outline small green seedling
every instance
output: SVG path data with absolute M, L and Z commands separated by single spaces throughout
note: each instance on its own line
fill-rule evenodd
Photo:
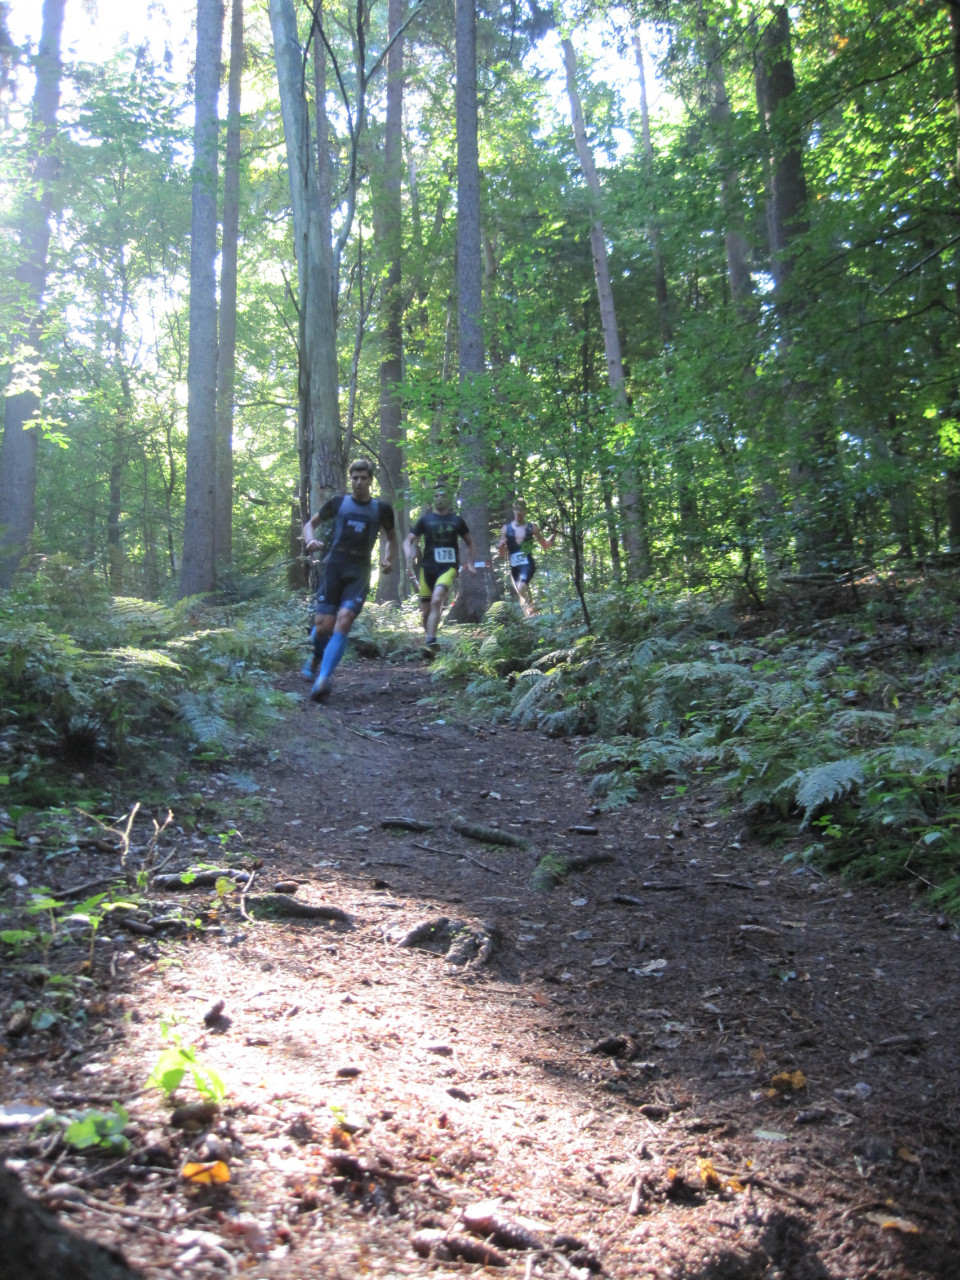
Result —
M 19 954 L 23 947 L 29 942 L 37 940 L 39 936 L 38 931 L 32 930 L 12 929 L 0 931 L 0 942 L 12 949 L 15 955 Z
M 65 1131 L 63 1140 L 74 1150 L 83 1151 L 95 1148 L 109 1155 L 122 1155 L 130 1149 L 130 1143 L 123 1132 L 129 1121 L 129 1114 L 119 1103 L 114 1102 L 111 1111 L 107 1112 L 92 1109 L 81 1112 Z
M 169 1045 L 161 1053 L 147 1081 L 147 1086 L 160 1089 L 168 1099 L 178 1089 L 187 1074 L 191 1074 L 196 1090 L 208 1101 L 220 1103 L 227 1094 L 225 1083 L 216 1071 L 199 1060 L 195 1051 L 191 1046 L 182 1044 L 180 1035 L 164 1025 L 163 1034 Z

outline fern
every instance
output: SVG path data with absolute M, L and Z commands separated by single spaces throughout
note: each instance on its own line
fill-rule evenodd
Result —
M 825 804 L 848 794 L 864 782 L 864 760 L 860 757 L 849 757 L 798 771 L 785 780 L 778 789 L 785 792 L 793 792 L 797 805 L 804 810 L 801 829 L 805 828 L 816 810 Z
M 538 719 L 538 728 L 549 737 L 564 737 L 580 732 L 585 728 L 579 709 L 575 705 L 554 711 L 541 713 Z
M 226 750 L 235 744 L 236 736 L 225 718 L 213 708 L 210 695 L 199 695 L 185 690 L 177 697 L 177 702 L 183 722 L 188 728 L 193 745 L 200 748 L 215 750 Z
M 889 713 L 865 709 L 845 709 L 832 717 L 829 723 L 830 730 L 846 742 L 857 745 L 866 745 L 886 738 L 896 729 L 896 717 Z
M 511 713 L 511 720 L 522 725 L 536 724 L 538 717 L 537 713 L 539 704 L 552 693 L 557 683 L 556 676 L 552 674 L 546 675 L 539 672 L 529 671 L 524 674 L 523 686 L 529 686 L 515 704 Z

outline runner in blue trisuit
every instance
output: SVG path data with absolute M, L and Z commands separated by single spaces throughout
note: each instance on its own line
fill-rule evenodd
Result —
M 369 588 L 372 555 L 382 529 L 389 547 L 380 564 L 381 573 L 389 573 L 398 550 L 394 511 L 389 503 L 370 495 L 373 467 L 367 459 L 357 459 L 349 468 L 351 493 L 332 496 L 303 526 L 304 547 L 308 554 L 322 549 L 323 543 L 314 536 L 319 524 L 333 520 L 333 529 L 315 603 L 314 654 L 304 667 L 303 674 L 308 678 L 315 678 L 310 693 L 311 701 L 321 701 L 329 694 L 333 672 L 343 655 L 349 632 L 365 601 Z

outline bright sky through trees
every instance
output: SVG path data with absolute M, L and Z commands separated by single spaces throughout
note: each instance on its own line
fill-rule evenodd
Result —
M 125 43 L 136 47 L 147 39 L 159 56 L 168 45 L 175 59 L 184 44 L 189 45 L 195 5 L 192 0 L 119 0 L 72 0 L 66 4 L 62 45 L 65 56 L 86 61 L 99 61 Z M 41 4 L 34 0 L 11 0 L 9 21 L 13 38 L 19 41 L 29 38 L 34 44 L 39 36 L 41 21 Z

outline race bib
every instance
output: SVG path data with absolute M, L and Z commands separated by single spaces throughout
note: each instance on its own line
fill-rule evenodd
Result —
M 511 567 L 519 567 L 529 563 L 527 555 L 522 552 L 515 552 L 510 555 L 510 563 Z
M 454 548 L 448 547 L 434 547 L 433 552 L 433 557 L 436 564 L 456 564 L 456 553 Z

